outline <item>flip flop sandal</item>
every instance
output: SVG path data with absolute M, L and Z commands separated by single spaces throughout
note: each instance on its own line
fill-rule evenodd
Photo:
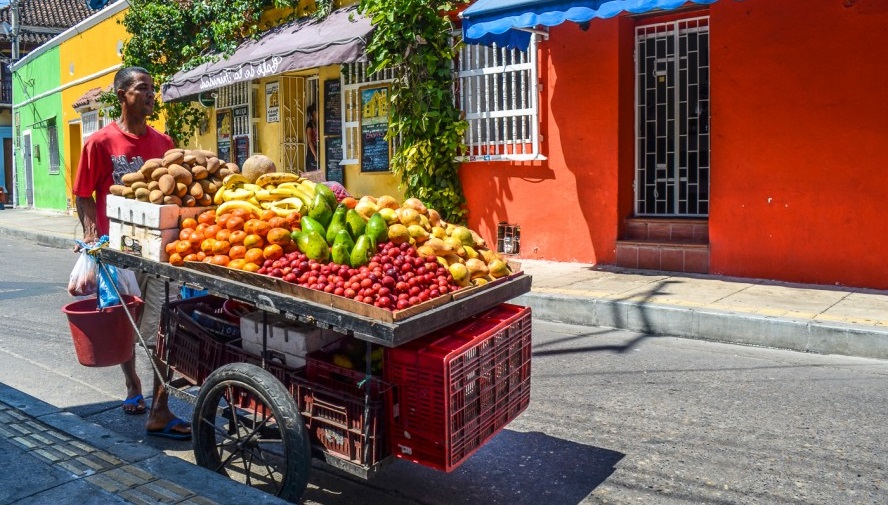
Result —
M 123 401 L 122 409 L 125 414 L 130 415 L 140 415 L 145 413 L 146 409 L 143 395 L 139 394 L 131 398 L 128 398 Z
M 173 428 L 177 426 L 188 426 L 190 424 L 178 418 L 174 418 L 162 429 L 156 430 L 146 429 L 146 433 L 148 436 L 152 436 L 171 439 L 174 440 L 189 440 L 191 437 L 191 433 L 185 433 L 174 431 Z

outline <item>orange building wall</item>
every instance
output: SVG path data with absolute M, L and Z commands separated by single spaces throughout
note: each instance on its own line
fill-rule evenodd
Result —
M 888 144 L 888 46 L 882 38 L 888 22 L 888 1 L 747 0 L 743 2 L 723 0 L 709 7 L 711 32 L 712 162 L 710 230 L 710 273 L 747 277 L 888 289 L 888 225 L 888 171 L 884 157 Z M 572 22 L 551 28 L 549 40 L 540 43 L 541 123 L 546 161 L 518 163 L 465 163 L 460 171 L 469 204 L 469 224 L 490 239 L 495 238 L 497 221 L 521 225 L 521 257 L 612 264 L 619 227 L 632 212 L 633 142 L 633 19 L 594 20 L 584 33 Z
M 742 2 L 721 1 L 712 6 L 712 166 L 710 230 L 712 273 L 816 283 L 888 288 L 888 225 L 888 172 L 884 156 L 888 145 L 888 65 L 888 46 L 884 39 L 888 18 L 888 2 L 861 1 L 857 2 L 790 0 L 775 2 L 757 0 Z
M 489 240 L 495 240 L 497 223 L 503 221 L 520 226 L 520 256 L 526 258 L 601 263 L 614 262 L 617 225 L 617 163 L 618 104 L 612 99 L 617 93 L 618 51 L 613 43 L 617 37 L 617 23 L 605 23 L 595 30 L 581 31 L 575 23 L 555 27 L 549 40 L 540 43 L 540 67 L 542 133 L 544 137 L 543 153 L 547 153 L 548 160 L 531 162 L 483 162 L 465 163 L 461 170 L 461 177 L 469 206 L 469 225 Z

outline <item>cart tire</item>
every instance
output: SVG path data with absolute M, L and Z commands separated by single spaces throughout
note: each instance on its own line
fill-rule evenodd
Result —
M 263 368 L 247 363 L 231 363 L 223 366 L 212 372 L 199 390 L 192 422 L 192 443 L 197 464 L 286 500 L 297 501 L 302 495 L 307 485 L 311 462 L 310 442 L 304 423 L 293 398 L 281 382 Z

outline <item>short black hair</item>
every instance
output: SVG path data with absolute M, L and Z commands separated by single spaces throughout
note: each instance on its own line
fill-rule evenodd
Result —
M 129 67 L 125 67 L 121 69 L 115 74 L 114 81 L 114 89 L 115 91 L 122 89 L 126 90 L 131 86 L 137 75 L 151 75 L 145 68 L 136 66 L 131 66 Z
M 317 111 L 317 106 L 316 104 L 312 104 L 307 107 L 306 112 L 307 115 L 311 115 L 313 113 Z

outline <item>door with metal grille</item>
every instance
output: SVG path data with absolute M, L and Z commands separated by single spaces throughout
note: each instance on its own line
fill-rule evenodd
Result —
M 708 18 L 704 17 L 636 27 L 636 140 L 635 215 L 640 216 L 706 217 L 709 213 L 710 147 L 709 43 Z
M 318 76 L 281 76 L 279 91 L 281 110 L 281 155 L 284 171 L 294 173 L 301 173 L 305 171 L 307 145 L 305 135 L 307 118 L 306 110 L 309 105 L 318 105 Z

